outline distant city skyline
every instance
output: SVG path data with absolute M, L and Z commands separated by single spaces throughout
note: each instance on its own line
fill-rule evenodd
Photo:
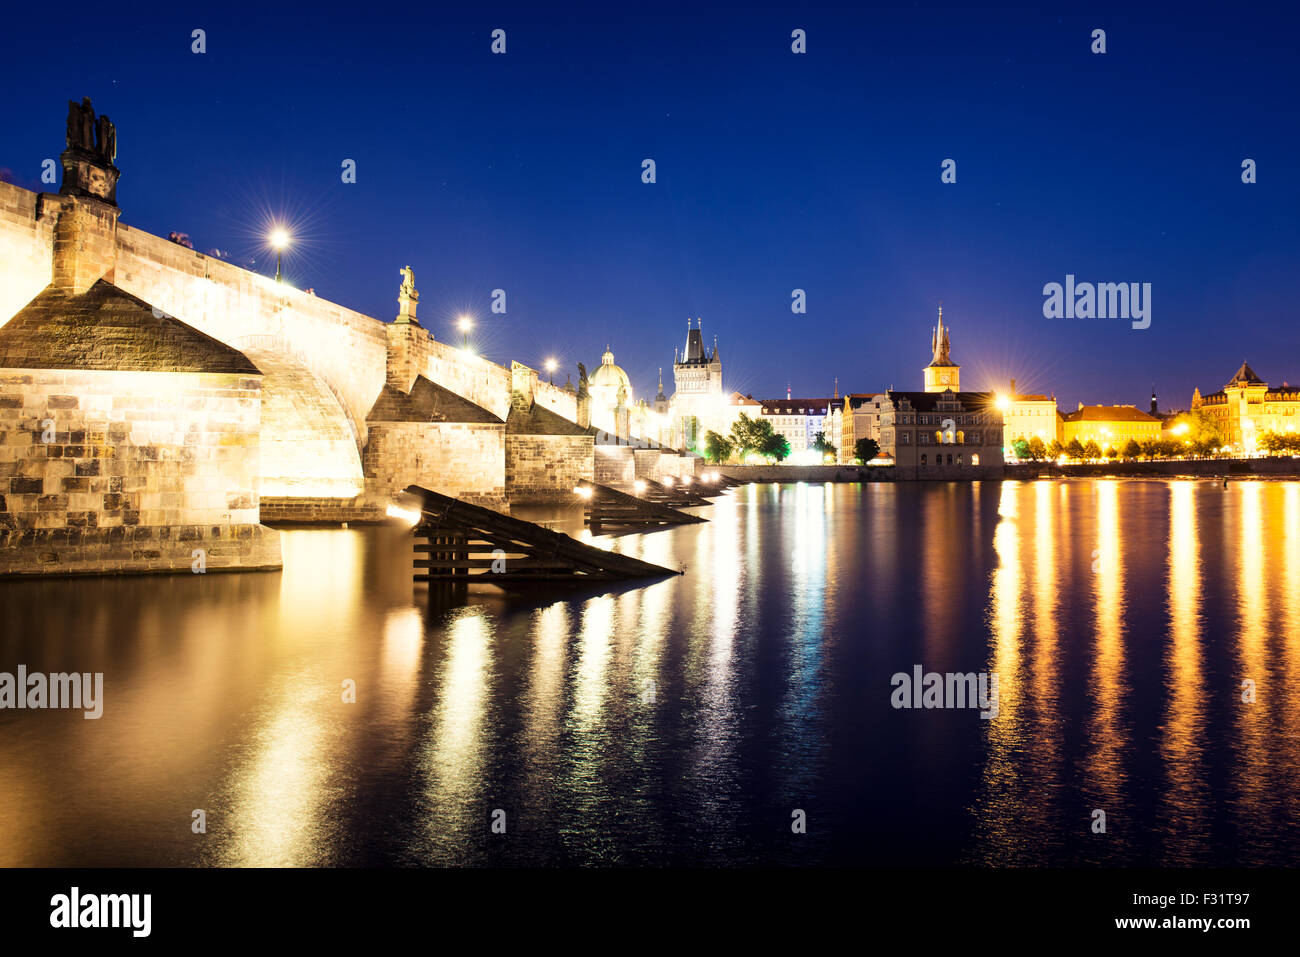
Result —
M 15 44 L 0 66 L 7 87 L 32 91 L 7 103 L 0 164 L 18 186 L 41 190 L 41 163 L 62 151 L 65 101 L 87 96 L 117 123 L 122 221 L 155 234 L 188 233 L 197 249 L 274 273 L 265 235 L 281 219 L 296 239 L 284 258 L 288 281 L 386 321 L 396 315 L 396 269 L 411 264 L 421 292 L 421 320 L 443 341 L 459 341 L 454 317 L 475 314 L 475 347 L 494 362 L 559 360 L 558 382 L 580 362 L 593 369 L 607 343 L 647 401 L 692 316 L 721 344 L 727 389 L 762 398 L 797 396 L 919 388 L 929 334 L 941 300 L 965 387 L 1055 393 L 1060 404 L 1146 404 L 1153 384 L 1163 408 L 1187 408 L 1194 388 L 1220 389 L 1244 358 L 1271 384 L 1300 380 L 1300 334 L 1291 318 L 1300 289 L 1294 90 L 1300 75 L 1290 49 L 1297 13 L 1244 9 L 1212 26 L 1115 9 L 1068 17 L 916 8 L 908 11 L 747 11 L 744 17 L 693 10 L 590 12 L 562 19 L 523 9 L 426 11 L 332 26 L 277 12 L 161 11 L 129 28 L 108 8 L 88 11 L 62 28 L 79 55 L 49 82 L 49 49 Z M 1044 319 L 1043 286 L 1071 274 L 1095 282 L 1151 283 L 1151 328 L 1137 331 L 1120 319 Z M 24 8 L 9 12 L 11 36 L 36 35 L 48 15 Z M 489 52 L 494 28 L 507 30 L 506 55 Z M 1094 28 L 1107 30 L 1106 54 L 1089 52 Z M 790 32 L 805 29 L 808 53 L 792 54 Z M 807 314 L 791 314 L 792 290 L 806 291 Z M 507 314 L 492 315 L 491 293 L 507 291 Z M 191 30 L 205 30 L 206 53 L 191 53 Z M 940 182 L 942 161 L 956 160 L 956 183 Z M 1240 181 L 1245 158 L 1257 162 L 1258 182 Z M 645 158 L 656 160 L 656 183 L 641 182 Z M 341 182 L 340 165 L 355 160 L 356 183 Z

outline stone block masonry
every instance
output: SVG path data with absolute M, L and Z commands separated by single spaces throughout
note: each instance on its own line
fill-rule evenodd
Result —
M 593 481 L 593 444 L 590 435 L 545 435 L 509 434 L 505 437 L 506 483 L 512 503 L 576 502 L 573 490 L 580 480 Z
M 0 576 L 125 572 L 192 572 L 198 560 L 204 571 L 280 568 L 278 536 L 259 524 L 258 475 L 260 376 L 235 373 L 176 373 L 0 368 Z
M 624 445 L 596 445 L 594 449 L 594 481 L 599 484 L 619 487 L 630 486 L 636 477 L 634 451 L 632 447 Z
M 488 507 L 504 509 L 506 505 L 505 444 L 505 423 L 427 422 L 375 422 L 370 424 L 370 437 L 364 458 L 368 498 L 377 501 L 389 500 L 404 488 L 415 485 Z

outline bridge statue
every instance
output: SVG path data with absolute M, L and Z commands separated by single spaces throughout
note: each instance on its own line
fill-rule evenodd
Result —
M 399 270 L 399 274 L 404 277 L 399 292 L 399 314 L 396 321 L 400 323 L 417 323 L 416 316 L 419 295 L 415 287 L 412 267 L 408 265 Z
M 120 173 L 114 164 L 116 156 L 116 127 L 106 115 L 96 117 L 90 97 L 84 97 L 79 104 L 69 99 L 66 135 L 67 147 L 60 157 L 63 169 L 63 179 L 60 194 L 94 198 L 116 207 L 116 186 Z
M 589 397 L 588 382 L 588 374 L 583 362 L 578 362 L 579 377 L 579 381 L 577 394 L 579 398 Z
M 97 122 L 98 139 L 97 156 L 105 165 L 113 166 L 116 154 L 116 135 L 115 126 L 106 115 L 101 114 Z
M 67 124 L 66 144 L 69 148 L 80 149 L 89 152 L 94 152 L 94 134 L 95 114 L 89 97 L 84 97 L 80 105 L 70 100 Z

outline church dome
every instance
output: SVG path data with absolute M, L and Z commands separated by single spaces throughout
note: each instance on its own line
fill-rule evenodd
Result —
M 616 400 L 620 386 L 626 389 L 626 396 L 630 402 L 632 395 L 632 389 L 629 377 L 622 368 L 614 363 L 614 356 L 608 348 L 602 357 L 601 364 L 590 377 L 589 386 L 599 388 L 608 388 L 612 399 Z

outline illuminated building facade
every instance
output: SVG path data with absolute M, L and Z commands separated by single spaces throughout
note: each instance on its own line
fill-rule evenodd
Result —
M 1161 438 L 1162 421 L 1130 405 L 1105 406 L 1101 405 L 1088 406 L 1080 403 L 1079 409 L 1064 416 L 1062 441 L 1066 446 L 1076 439 L 1083 446 L 1092 440 L 1104 451 L 1111 449 L 1121 452 L 1130 439 L 1139 443 Z
M 896 467 L 918 477 L 947 478 L 977 477 L 989 473 L 1000 474 L 1003 465 L 1001 413 L 994 394 L 987 392 L 888 392 L 880 424 L 882 454 L 892 458 Z
M 1203 413 L 1214 422 L 1225 444 L 1245 452 L 1255 451 L 1259 437 L 1268 432 L 1285 433 L 1300 430 L 1300 388 L 1291 387 L 1284 382 L 1280 388 L 1271 389 L 1244 361 L 1234 376 L 1220 391 L 1203 396 L 1195 389 L 1192 400 L 1192 411 Z
M 727 407 L 728 403 L 723 393 L 721 364 L 716 338 L 711 352 L 704 347 L 701 321 L 696 318 L 694 327 L 688 319 L 688 335 L 684 350 L 679 353 L 675 352 L 673 369 L 675 390 L 670 402 L 672 410 L 674 444 L 677 448 L 698 450 L 702 447 L 706 433 L 712 430 L 724 434 L 730 430 Z
M 891 458 L 900 473 L 922 478 L 976 478 L 1002 474 L 1003 461 L 1002 442 L 1003 424 L 996 394 L 989 392 L 962 392 L 957 390 L 959 367 L 949 357 L 949 339 L 940 314 L 940 323 L 932 332 L 932 363 L 924 369 L 925 392 L 888 391 L 884 394 L 879 421 L 881 456 Z
M 590 396 L 590 420 L 593 427 L 609 432 L 622 438 L 627 438 L 631 434 L 632 388 L 629 377 L 623 369 L 615 363 L 613 354 L 608 345 L 600 364 L 589 378 L 588 389 Z
M 801 454 L 812 450 L 818 432 L 826 432 L 826 439 L 834 444 L 835 440 L 831 425 L 834 400 L 829 398 L 797 399 L 788 396 L 784 399 L 762 399 L 760 413 L 763 419 L 771 423 L 774 431 L 787 439 L 790 449 L 792 462 L 807 457 Z M 820 461 L 820 455 L 813 455 L 815 461 Z
M 1056 440 L 1061 440 L 1061 417 L 1058 413 L 1055 396 L 1017 393 L 1016 382 L 1012 378 L 1008 393 L 999 399 L 1004 421 L 1003 438 L 1004 449 L 1010 450 L 1014 442 L 1021 439 L 1028 441 L 1036 437 L 1049 445 Z
M 851 464 L 856 458 L 855 446 L 858 440 L 866 438 L 874 439 L 879 446 L 881 442 L 880 425 L 881 417 L 889 403 L 887 392 L 848 394 L 843 398 L 840 422 L 838 447 L 838 460 L 840 464 Z

